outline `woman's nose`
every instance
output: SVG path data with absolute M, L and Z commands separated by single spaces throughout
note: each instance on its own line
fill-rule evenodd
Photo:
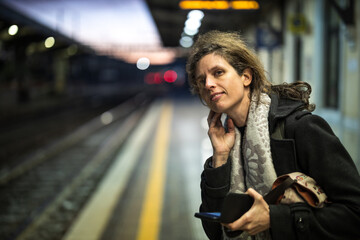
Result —
M 205 81 L 205 87 L 209 89 L 210 88 L 214 87 L 215 86 L 215 82 L 213 78 L 209 77 L 207 77 Z

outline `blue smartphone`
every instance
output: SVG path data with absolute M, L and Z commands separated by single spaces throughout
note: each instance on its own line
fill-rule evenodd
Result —
M 209 221 L 218 222 L 220 222 L 221 213 L 219 212 L 197 212 L 196 214 L 195 212 L 195 217 Z

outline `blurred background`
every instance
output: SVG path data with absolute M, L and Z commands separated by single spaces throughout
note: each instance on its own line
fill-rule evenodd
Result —
M 193 134 L 200 146 L 192 151 L 200 157 L 209 146 L 201 142 L 207 131 L 200 127 L 207 112 L 189 92 L 185 67 L 188 52 L 197 36 L 210 30 L 228 30 L 240 32 L 248 44 L 257 52 L 267 71 L 269 79 L 275 84 L 284 82 L 307 81 L 312 87 L 311 101 L 317 105 L 316 112 L 327 120 L 350 154 L 356 165 L 360 170 L 360 74 L 359 68 L 360 54 L 360 2 L 353 0 L 281 0 L 235 1 L 155 0 L 0 0 L 0 188 L 1 194 L 0 239 L 58 239 L 64 236 L 84 204 L 113 162 L 115 152 L 120 149 L 153 104 L 165 99 L 172 99 L 177 122 L 173 123 L 174 130 L 181 134 L 176 139 Z M 42 224 L 36 222 L 72 181 L 97 153 L 94 149 L 105 147 L 107 154 L 103 164 L 92 168 L 100 169 L 95 175 L 87 176 L 95 181 L 77 205 L 70 199 L 61 199 L 61 208 L 73 213 L 63 219 L 57 230 L 33 230 Z M 164 239 L 204 239 L 198 220 L 192 220 L 196 226 L 191 231 L 184 225 L 170 233 L 164 230 L 157 236 Z M 199 192 L 198 182 L 202 161 L 195 166 L 189 165 L 184 171 L 196 170 L 187 184 L 196 186 L 191 195 Z M 91 137 L 91 148 L 77 148 L 78 152 L 59 157 L 60 154 Z M 102 239 L 134 239 L 134 235 L 118 237 L 122 234 L 103 230 Z M 32 195 L 42 181 L 57 183 L 43 187 L 54 191 L 42 190 L 36 198 Z M 107 138 L 121 125 L 123 136 L 116 141 Z M 57 180 L 42 180 L 42 172 L 47 174 L 44 179 L 60 174 Z M 177 143 L 177 148 L 184 148 L 192 141 L 186 137 L 186 144 Z M 48 167 L 45 162 L 59 158 L 59 162 Z M 176 171 L 185 167 L 168 164 Z M 163 216 L 170 225 L 171 216 Z M 92 121 L 98 118 L 102 121 L 100 125 Z M 65 159 L 72 159 L 72 162 L 64 164 Z M 195 136 L 197 126 L 202 130 Z M 183 202 L 192 201 L 190 196 Z M 107 142 L 116 143 L 108 147 Z M 176 182 L 169 189 L 180 184 Z M 125 208 L 123 202 L 118 208 Z

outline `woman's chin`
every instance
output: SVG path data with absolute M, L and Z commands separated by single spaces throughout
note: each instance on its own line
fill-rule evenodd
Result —
M 210 106 L 210 108 L 211 110 L 217 113 L 223 113 L 225 112 L 225 108 L 221 106 L 213 104 Z

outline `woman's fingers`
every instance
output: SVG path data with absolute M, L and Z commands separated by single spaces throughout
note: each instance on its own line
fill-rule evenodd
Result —
M 253 189 L 249 188 L 247 192 L 245 192 L 254 198 L 254 203 L 250 210 L 238 219 L 232 223 L 222 225 L 232 230 L 242 230 L 247 232 L 251 235 L 254 235 L 267 229 L 270 227 L 270 222 L 269 207 L 261 195 Z
M 219 124 L 222 125 L 221 122 L 221 117 L 222 113 L 217 113 L 211 110 L 208 116 L 208 123 L 209 127 L 213 127 L 217 125 L 219 126 Z
M 245 192 L 248 194 L 253 198 L 255 199 L 253 200 L 257 200 L 261 201 L 263 198 L 261 194 L 260 194 L 252 188 L 250 188 Z
M 209 126 L 210 126 L 210 123 L 215 113 L 214 111 L 210 110 L 209 114 L 208 115 L 207 121 Z
M 228 118 L 227 121 L 228 132 L 231 133 L 235 132 L 235 126 L 233 120 L 230 118 Z

